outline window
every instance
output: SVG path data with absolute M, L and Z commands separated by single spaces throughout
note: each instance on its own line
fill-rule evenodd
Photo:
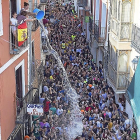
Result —
M 122 22 L 131 22 L 131 3 L 129 2 L 123 2 L 122 9 Z
M 93 13 L 93 0 L 91 0 L 91 6 L 90 4 L 91 8 L 91 13 Z
M 2 14 L 2 0 L 0 0 L 0 36 L 4 35 L 3 34 L 3 27 Z

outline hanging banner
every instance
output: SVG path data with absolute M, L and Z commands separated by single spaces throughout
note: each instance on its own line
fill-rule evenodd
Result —
M 43 105 L 41 104 L 28 104 L 27 106 L 27 110 L 28 114 L 33 115 L 43 116 Z
M 89 18 L 93 19 L 93 17 L 91 16 L 85 16 L 85 23 L 89 23 Z

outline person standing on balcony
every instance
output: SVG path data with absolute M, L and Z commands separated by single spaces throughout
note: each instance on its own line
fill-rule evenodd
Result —
M 12 33 L 16 38 L 17 32 L 17 18 L 16 20 L 17 16 L 16 12 L 15 11 L 12 15 L 12 18 L 10 19 L 11 31 L 12 29 Z
M 32 19 L 28 18 L 28 16 L 29 16 L 27 11 L 22 11 L 20 15 L 17 16 L 18 24 L 18 25 L 23 23 L 26 22 L 31 22 L 35 20 L 36 20 L 36 18 Z
M 24 11 L 26 11 L 27 12 L 29 16 L 35 16 L 37 14 L 30 12 L 29 11 L 29 4 L 26 2 L 24 2 L 24 8 L 21 9 L 20 14 Z
M 16 20 L 17 16 L 16 12 L 15 11 L 12 15 L 12 18 L 10 19 L 10 23 L 12 35 L 12 44 L 15 45 L 11 48 L 15 51 L 18 51 L 17 46 L 16 48 L 17 44 L 17 18 Z

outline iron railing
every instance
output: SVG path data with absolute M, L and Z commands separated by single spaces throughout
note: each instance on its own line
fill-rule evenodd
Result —
M 114 70 L 117 70 L 117 60 L 116 60 L 112 58 L 112 60 L 110 59 L 109 58 L 108 63 L 112 66 Z
M 7 140 L 19 140 L 20 137 L 20 140 L 23 140 L 23 138 L 25 134 L 24 135 L 24 131 L 25 129 L 25 133 L 28 134 L 31 130 L 30 120 L 30 116 L 27 112 L 27 105 L 30 104 L 38 104 L 39 102 L 39 89 L 37 88 L 31 88 L 27 94 L 25 95 L 23 99 L 21 99 L 17 98 L 16 101 L 18 111 L 17 112 L 16 125 L 14 129 Z
M 39 102 L 39 92 L 38 88 L 31 88 L 28 93 L 27 93 L 23 99 L 21 99 L 17 98 L 16 101 L 17 107 L 18 109 L 16 122 L 17 124 L 21 124 L 25 123 L 28 117 L 27 108 L 27 104 L 38 104 Z
M 33 87 L 37 87 L 42 83 L 43 77 L 43 70 L 44 72 L 43 61 L 41 60 L 35 60 L 33 64 L 32 65 L 32 83 Z
M 128 88 L 129 82 L 128 84 L 128 79 L 125 77 L 129 77 L 129 72 L 119 72 L 112 67 L 111 63 L 109 63 L 108 66 L 108 77 L 111 82 L 117 90 L 125 90 Z
M 140 28 L 133 24 L 132 27 L 132 38 L 131 47 L 133 47 L 139 54 L 140 52 Z
M 36 31 L 38 29 L 39 25 L 39 24 L 38 20 L 34 20 L 32 23 L 32 31 Z
M 113 69 L 113 68 L 109 63 L 108 66 L 108 77 L 115 87 L 116 87 L 117 81 L 117 71 Z
M 94 38 L 98 43 L 103 45 L 103 44 L 105 41 L 105 36 L 106 28 L 105 27 L 101 27 L 101 26 L 98 20 L 96 21 L 94 21 L 93 24 L 93 32 Z
M 19 47 L 18 44 L 18 37 L 17 26 L 15 26 L 11 25 L 10 28 L 10 54 L 18 54 L 24 49 L 26 49 L 24 48 L 28 46 L 28 39 L 26 40 L 25 41 L 22 46 Z
M 121 26 L 120 35 L 120 40 L 131 40 L 131 23 L 129 22 L 121 22 Z
M 29 90 L 27 94 L 22 98 L 20 98 L 16 97 L 16 111 L 17 109 L 16 118 L 16 126 L 11 134 L 8 139 L 9 140 L 19 140 L 20 137 L 20 140 L 23 140 L 23 135 L 22 135 L 24 131 L 23 131 L 24 129 L 26 134 L 28 134 L 29 133 L 31 129 L 30 122 L 30 116 L 27 112 L 27 105 L 30 104 L 38 104 L 39 102 L 39 87 L 42 82 L 43 78 L 43 62 L 40 60 L 35 60 L 33 65 L 32 68 L 32 81 L 31 85 L 32 86 L 26 87 L 30 89 Z
M 89 31 L 92 32 L 93 28 L 93 20 L 90 16 L 89 18 Z
M 20 137 L 20 140 L 23 140 L 23 137 L 24 133 L 23 135 L 24 129 L 24 128 L 23 124 L 20 124 L 16 125 L 16 126 L 9 137 L 8 138 L 7 140 L 19 140 Z

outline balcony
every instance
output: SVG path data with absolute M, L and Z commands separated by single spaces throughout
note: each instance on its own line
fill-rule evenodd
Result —
M 19 47 L 18 45 L 18 41 L 17 38 L 18 40 L 17 26 L 10 26 L 10 54 L 16 55 L 17 54 L 18 54 L 25 49 L 28 45 L 28 39 L 24 42 L 22 46 Z M 16 31 L 14 33 L 12 32 L 12 28 L 15 28 Z
M 36 20 L 32 22 L 32 30 L 33 32 L 37 30 L 39 26 L 39 24 L 38 20 Z
M 121 41 L 126 40 L 127 41 L 131 41 L 131 23 L 129 22 L 121 22 L 121 26 L 120 35 L 120 39 Z M 118 29 L 117 28 L 117 30 L 118 30 Z
M 89 18 L 89 31 L 92 32 L 93 28 L 93 20 L 90 16 Z
M 140 40 L 139 42 L 140 38 L 140 28 L 135 25 L 132 25 L 132 38 L 131 47 L 133 47 L 139 54 L 140 52 Z
M 10 135 L 8 139 L 6 140 L 18 140 L 20 137 L 20 140 L 23 140 L 24 135 L 24 129 L 27 134 L 31 131 L 31 127 L 33 127 L 29 124 L 31 124 L 30 116 L 27 112 L 27 104 L 39 104 L 39 87 L 42 81 L 43 77 L 43 62 L 40 60 L 36 60 L 32 66 L 32 82 L 31 86 L 27 86 L 28 90 L 29 89 L 27 94 L 22 98 L 20 98 L 16 96 L 16 125 L 13 131 Z
M 104 27 L 100 27 L 100 25 L 99 21 L 93 21 L 93 30 L 92 35 L 93 33 L 94 38 L 98 43 L 99 46 L 103 46 L 105 41 L 105 36 L 106 28 Z
M 125 92 L 127 88 L 129 83 L 128 82 L 128 78 L 126 77 L 129 77 L 129 73 L 127 72 L 116 72 L 118 71 L 114 69 L 110 62 L 109 61 L 108 68 L 108 80 L 110 84 L 110 86 L 111 84 L 115 92 L 116 91 L 121 91 Z
M 29 44 L 28 39 L 27 37 L 27 39 L 23 44 L 23 45 L 19 47 L 18 44 L 18 39 L 17 26 L 15 26 L 11 25 L 10 28 L 10 54 L 14 55 L 18 54 L 24 50 L 28 45 Z M 32 30 L 33 32 L 37 30 L 39 26 L 39 24 L 38 20 L 36 20 L 32 22 Z M 13 33 L 12 30 L 14 27 L 16 31 Z
M 23 140 L 23 138 L 25 134 L 24 133 L 24 129 L 26 134 L 27 132 L 27 134 L 31 131 L 31 127 L 32 127 L 30 124 L 30 117 L 27 112 L 27 104 L 38 104 L 39 102 L 39 90 L 37 88 L 33 88 L 31 89 L 30 89 L 28 93 L 27 93 L 23 99 L 19 99 L 19 98 L 16 99 L 17 109 L 17 114 L 16 125 L 14 129 L 7 140 L 18 140 L 20 138 L 22 140 Z

